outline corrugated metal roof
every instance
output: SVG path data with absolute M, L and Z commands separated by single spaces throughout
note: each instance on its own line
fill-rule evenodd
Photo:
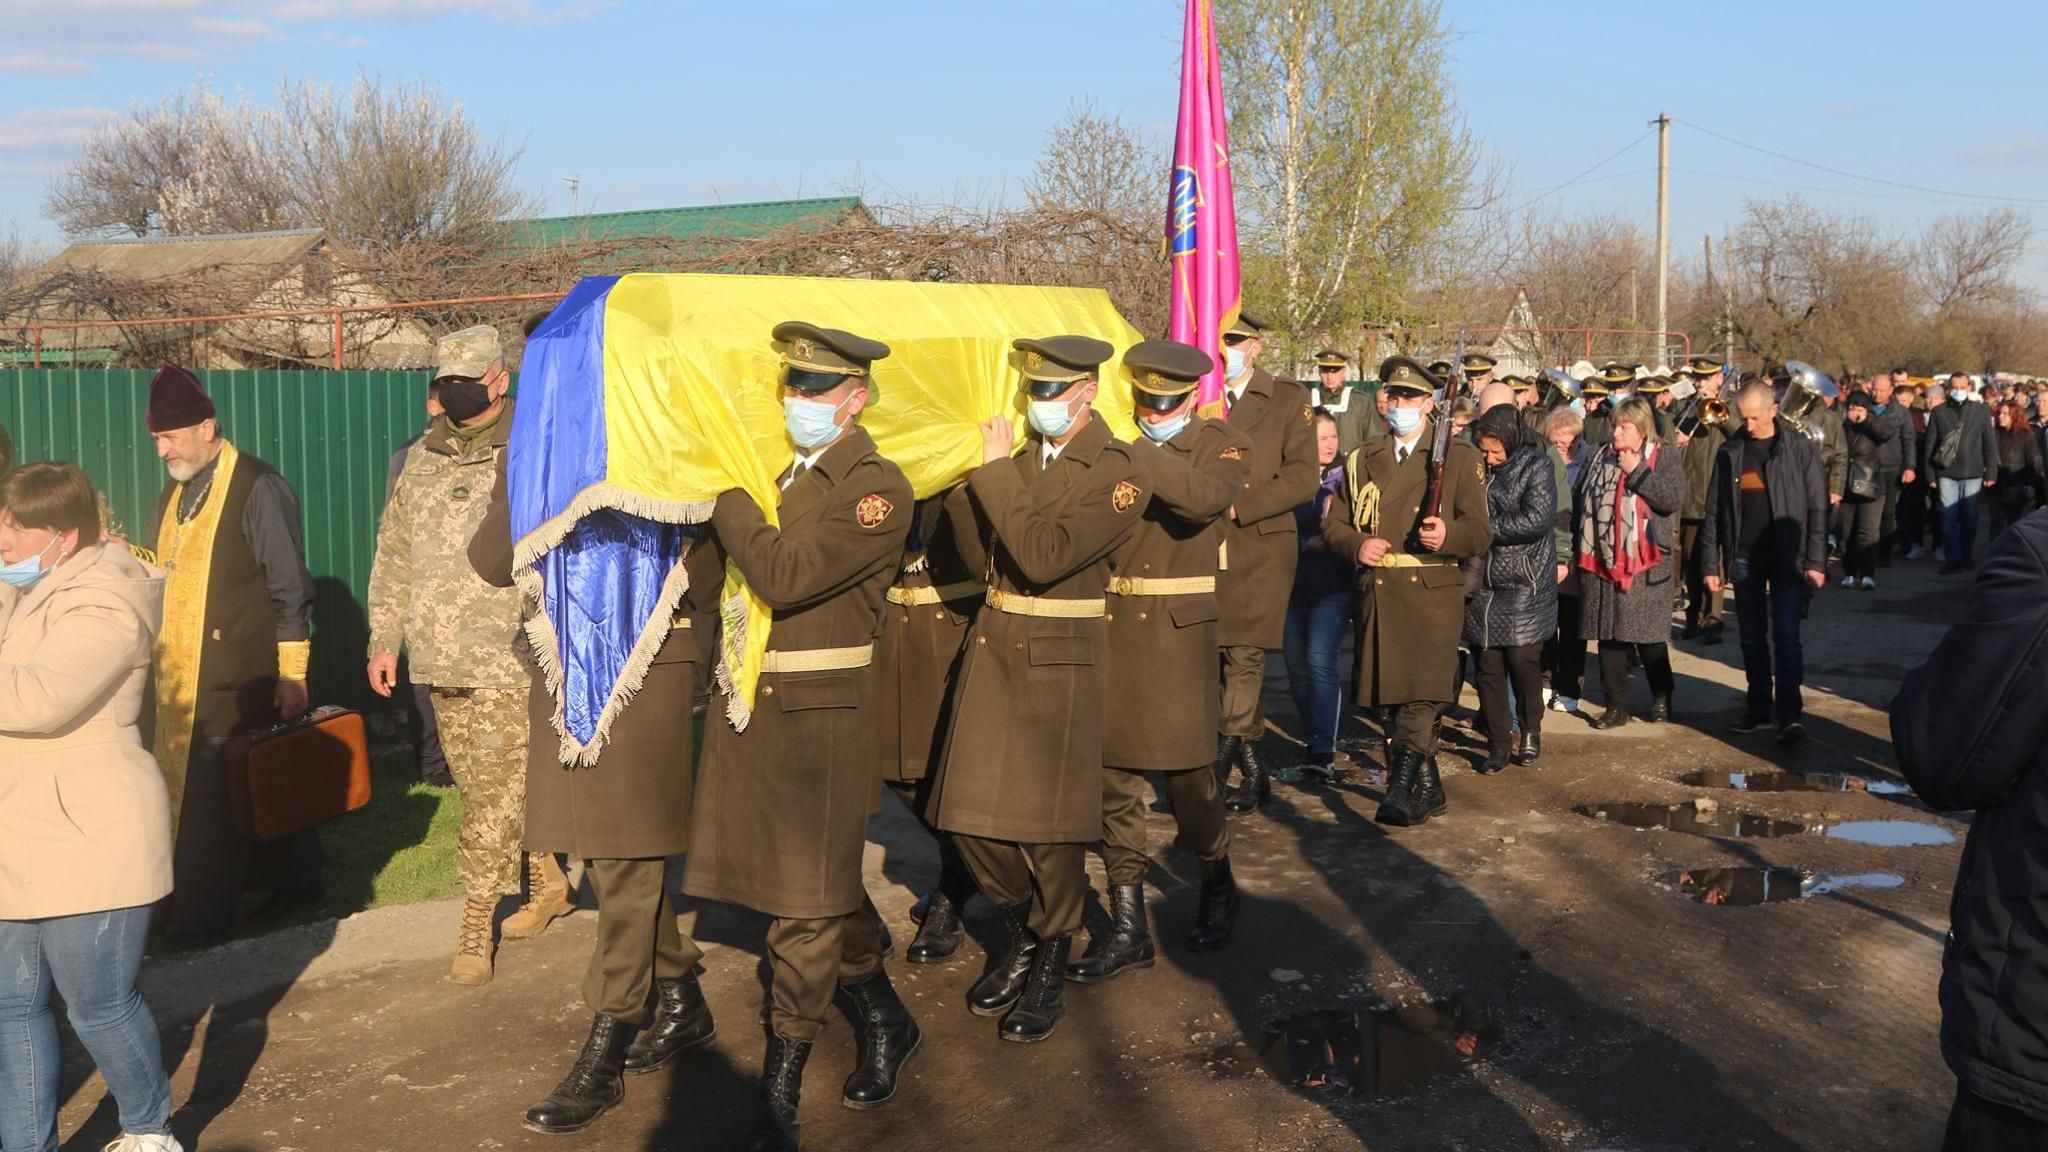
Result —
M 859 197 L 834 197 L 713 205 L 526 219 L 504 223 L 508 243 L 520 247 L 659 237 L 678 239 L 739 239 L 767 234 L 792 225 L 814 224 L 820 227 L 840 222 L 853 213 L 866 211 Z
M 289 231 L 224 235 L 134 238 L 73 243 L 37 270 L 39 277 L 68 272 L 96 272 L 123 280 L 148 280 L 231 266 L 277 266 L 291 263 L 328 240 L 320 228 Z

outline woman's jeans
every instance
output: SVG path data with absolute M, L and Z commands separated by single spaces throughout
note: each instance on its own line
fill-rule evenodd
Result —
M 1342 703 L 1339 650 L 1350 627 L 1353 595 L 1348 589 L 1331 593 L 1309 596 L 1297 592 L 1290 598 L 1286 619 L 1283 655 L 1288 672 L 1290 691 L 1303 727 L 1303 735 L 1310 758 L 1325 758 L 1333 756 Z
M 51 1005 L 52 988 L 62 995 L 71 1027 L 94 1060 L 117 1103 L 122 1131 L 140 1136 L 168 1133 L 172 1102 L 157 1026 L 136 986 L 150 915 L 148 905 L 130 908 L 29 921 L 0 921 L 0 1148 L 7 1152 L 57 1152 L 59 1036 Z

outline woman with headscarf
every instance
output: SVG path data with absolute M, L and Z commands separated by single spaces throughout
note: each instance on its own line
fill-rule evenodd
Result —
M 1669 655 L 1671 616 L 1676 597 L 1673 519 L 1681 509 L 1686 490 L 1681 454 L 1658 443 L 1654 411 L 1648 401 L 1633 397 L 1615 410 L 1609 442 L 1586 464 L 1578 484 L 1575 550 L 1582 595 L 1582 636 L 1596 641 L 1606 707 L 1592 727 L 1609 730 L 1626 724 L 1630 717 L 1626 704 L 1631 655 L 1640 658 L 1653 695 L 1650 722 L 1669 721 L 1674 680 Z
M 1477 686 L 1490 743 L 1489 753 L 1478 769 L 1481 774 L 1496 774 L 1510 763 L 1530 764 L 1540 757 L 1542 705 L 1541 649 L 1556 627 L 1558 583 L 1555 573 L 1554 519 L 1558 497 L 1554 470 L 1546 448 L 1511 404 L 1486 410 L 1472 425 L 1473 438 L 1485 462 L 1487 511 L 1494 530 L 1489 549 L 1475 560 L 1466 603 L 1462 641 L 1477 657 Z M 1509 685 L 1511 679 L 1520 717 L 1511 715 Z M 1514 739 L 1515 727 L 1520 726 L 1519 746 Z

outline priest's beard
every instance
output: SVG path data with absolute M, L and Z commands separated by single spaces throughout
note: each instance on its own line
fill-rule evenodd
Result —
M 183 462 L 167 462 L 165 466 L 168 474 L 173 480 L 179 483 L 186 483 L 194 478 L 204 465 Z

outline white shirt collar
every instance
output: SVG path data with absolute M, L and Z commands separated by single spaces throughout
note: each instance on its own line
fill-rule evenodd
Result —
M 1051 463 L 1058 459 L 1065 447 L 1065 443 L 1056 444 L 1050 441 L 1043 441 L 1041 452 L 1041 468 L 1049 467 Z
M 809 453 L 799 453 L 779 488 L 786 489 L 801 471 L 815 466 L 816 462 L 833 446 L 829 444 Z
M 1421 431 L 1418 429 L 1414 436 L 1405 440 L 1399 437 L 1394 437 L 1395 446 L 1397 458 L 1410 454 L 1419 446 Z

